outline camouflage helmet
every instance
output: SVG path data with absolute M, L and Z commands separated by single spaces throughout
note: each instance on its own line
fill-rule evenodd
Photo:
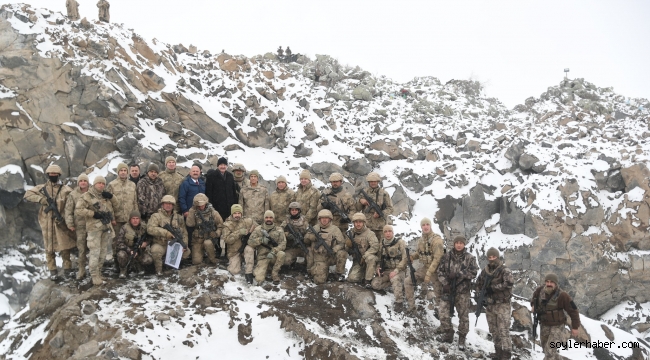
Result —
M 246 170 L 243 164 L 239 163 L 235 163 L 232 168 L 232 171 L 240 171 L 245 172 Z
M 370 182 L 371 181 L 381 181 L 381 178 L 379 174 L 375 172 L 372 172 L 368 174 L 366 178 L 366 181 Z
M 290 203 L 288 208 L 291 209 L 297 209 L 301 210 L 301 204 L 298 202 L 295 201 Z
M 166 195 L 160 200 L 161 204 L 164 203 L 170 203 L 175 205 L 176 203 L 176 202 L 175 198 L 171 195 Z
M 326 209 L 323 209 L 319 211 L 318 215 L 318 219 L 323 218 L 328 218 L 331 220 L 333 220 L 333 216 L 330 210 Z
M 60 175 L 62 174 L 62 170 L 60 166 L 54 164 L 47 166 L 45 173 L 47 174 L 52 173 L 56 173 Z
M 198 193 L 193 199 L 193 204 L 197 206 L 202 206 L 208 204 L 209 200 L 207 196 L 206 195 L 202 193 Z
M 343 181 L 343 177 L 340 173 L 336 172 L 330 175 L 329 180 L 330 182 L 337 181 Z
M 366 222 L 366 218 L 364 214 L 360 212 L 357 212 L 352 216 L 352 220 L 353 222 L 358 221 L 363 221 L 364 223 Z

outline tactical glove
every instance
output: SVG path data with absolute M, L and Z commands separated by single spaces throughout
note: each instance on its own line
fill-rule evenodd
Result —
M 269 252 L 266 257 L 266 258 L 271 260 L 275 259 L 275 254 L 271 252 Z
M 240 235 L 244 236 L 248 234 L 248 233 L 247 229 L 240 229 L 239 232 Z
M 170 240 L 174 238 L 174 234 L 168 231 L 167 230 L 166 238 Z
M 490 286 L 486 288 L 486 294 L 489 296 L 493 294 L 494 292 L 491 286 Z
M 102 218 L 102 214 L 100 212 L 96 211 L 95 211 L 93 215 L 93 218 L 96 219 L 100 219 Z
M 112 199 L 113 195 L 113 194 L 107 191 L 103 191 L 101 194 L 102 197 L 106 199 Z
M 267 237 L 262 237 L 262 242 L 264 245 L 268 245 L 269 243 L 269 238 Z

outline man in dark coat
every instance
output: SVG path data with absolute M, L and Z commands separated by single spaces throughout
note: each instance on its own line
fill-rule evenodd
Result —
M 221 215 L 222 219 L 227 219 L 231 214 L 231 205 L 238 203 L 237 188 L 233 174 L 227 171 L 228 163 L 224 157 L 218 159 L 217 170 L 209 170 L 206 176 L 206 191 L 205 193 L 208 197 L 210 202 L 217 211 Z

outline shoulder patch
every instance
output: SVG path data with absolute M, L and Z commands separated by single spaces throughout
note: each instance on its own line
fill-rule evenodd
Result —
M 578 308 L 577 307 L 574 301 L 572 299 L 570 303 L 571 306 L 574 310 Z

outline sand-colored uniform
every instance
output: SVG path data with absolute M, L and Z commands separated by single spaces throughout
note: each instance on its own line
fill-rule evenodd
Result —
M 333 251 L 333 255 L 329 254 L 324 246 L 318 246 L 316 237 L 312 232 L 308 232 L 305 236 L 306 242 L 311 243 L 310 252 L 313 259 L 313 265 L 308 269 L 313 278 L 314 283 L 319 284 L 325 283 L 329 274 L 329 267 L 336 264 L 336 271 L 339 276 L 344 275 L 345 269 L 345 265 L 348 255 L 345 249 L 345 238 L 338 227 L 331 223 L 324 227 L 320 223 L 313 227 L 317 233 L 322 237 L 325 242 Z
M 274 220 L 276 225 L 280 225 L 283 221 L 288 215 L 289 208 L 289 204 L 295 200 L 295 192 L 287 187 L 283 190 L 276 189 L 269 197 L 269 205 L 275 216 Z
M 258 184 L 255 187 L 249 186 L 242 189 L 240 193 L 239 202 L 243 209 L 243 215 L 246 217 L 251 218 L 258 224 L 262 224 L 264 220 L 264 215 L 265 211 L 270 209 L 269 202 L 268 190 L 264 187 Z
M 392 286 L 395 297 L 395 303 L 403 303 L 403 287 L 405 274 L 405 270 L 407 265 L 406 250 L 406 243 L 402 240 L 395 237 L 391 240 L 383 239 L 380 246 L 377 268 L 381 270 L 381 275 L 374 278 L 371 283 L 374 290 L 383 290 L 390 286 Z M 395 270 L 396 274 L 391 280 L 390 273 Z
M 122 226 L 129 221 L 129 216 L 132 211 L 138 210 L 138 201 L 137 197 L 136 186 L 133 182 L 126 179 L 123 180 L 118 178 L 112 181 L 107 185 L 106 190 L 114 195 L 111 201 L 114 211 L 114 217 L 117 224 L 114 229 L 118 233 Z
M 294 263 L 299 256 L 304 257 L 306 261 L 307 270 L 313 265 L 313 258 L 309 252 L 310 240 L 305 239 L 308 224 L 304 216 L 300 215 L 295 219 L 291 218 L 291 216 L 286 216 L 285 219 L 280 226 L 284 229 L 286 240 L 287 238 L 287 243 L 285 251 L 285 265 L 290 265 Z M 306 255 L 298 244 L 291 233 L 288 228 L 289 223 L 295 231 L 300 233 L 303 237 L 303 241 L 308 251 Z
M 76 204 L 83 194 L 78 187 L 71 192 L 70 192 L 66 200 L 65 207 L 65 218 L 69 228 L 74 227 L 74 234 L 76 237 L 76 244 L 78 251 L 78 268 L 77 279 L 82 279 L 85 275 L 85 268 L 87 264 L 87 257 L 88 251 L 87 240 L 86 221 L 84 215 L 76 215 L 75 208 Z
M 441 295 L 442 285 L 438 279 L 437 273 L 437 269 L 444 252 L 444 246 L 442 238 L 433 232 L 426 234 L 422 234 L 417 243 L 417 250 L 412 255 L 414 262 L 414 266 L 416 269 L 415 275 L 417 283 L 422 284 L 427 277 L 432 284 L 435 298 L 437 302 Z M 410 275 L 405 277 L 404 285 L 407 302 L 411 308 L 415 306 L 415 300 L 414 287 Z
M 172 211 L 169 215 L 165 210 L 161 208 L 160 210 L 152 215 L 147 226 L 147 233 L 153 237 L 151 248 L 151 252 L 153 259 L 156 272 L 158 273 L 162 272 L 163 263 L 169 241 L 171 240 L 168 236 L 169 232 L 162 227 L 169 223 L 173 228 L 180 229 L 183 235 L 183 242 L 187 245 L 188 238 L 183 216 Z M 191 254 L 190 248 L 182 252 L 182 259 L 187 259 Z
M 79 3 L 75 0 L 66 0 L 66 4 L 67 16 L 71 21 L 76 21 L 80 19 L 79 10 Z
M 42 205 L 39 210 L 38 221 L 41 228 L 45 250 L 48 270 L 52 271 L 56 270 L 55 253 L 59 252 L 63 260 L 63 269 L 67 270 L 72 268 L 72 264 L 70 258 L 70 250 L 76 246 L 76 241 L 69 229 L 73 224 L 66 224 L 65 217 L 62 222 L 58 222 L 53 218 L 54 212 L 44 213 L 47 206 L 47 199 L 45 195 L 40 192 L 43 187 L 54 201 L 58 210 L 63 218 L 65 215 L 65 206 L 68 195 L 72 192 L 71 188 L 65 185 L 59 183 L 53 184 L 48 180 L 45 184 L 39 185 L 27 191 L 24 196 L 25 201 L 39 203 Z
M 348 275 L 347 281 L 352 282 L 359 282 L 363 280 L 371 281 L 375 273 L 378 259 L 377 255 L 379 250 L 379 242 L 374 232 L 365 226 L 361 230 L 351 229 L 354 236 L 353 241 L 358 245 L 362 258 L 360 262 L 355 259 Z M 352 247 L 346 245 L 346 249 L 350 254 L 352 251 Z
M 381 209 L 384 217 L 375 218 L 374 216 L 375 212 L 370 205 L 364 205 L 359 201 L 356 202 L 357 211 L 363 212 L 366 217 L 366 226 L 372 231 L 373 231 L 378 239 L 383 238 L 383 229 L 384 225 L 391 224 L 392 222 L 389 216 L 393 214 L 393 204 L 390 195 L 383 188 L 379 187 L 375 188 L 367 187 L 364 190 Z M 366 198 L 360 195 L 359 200 Z
M 338 208 L 347 215 L 350 220 L 356 211 L 356 203 L 352 195 L 344 191 L 342 187 L 339 187 L 335 192 L 333 188 L 327 189 L 322 193 L 335 203 Z M 350 223 L 342 221 L 341 216 L 339 213 L 328 207 L 324 206 L 325 202 L 321 199 L 317 208 L 317 212 L 326 208 L 332 212 L 333 218 L 332 222 L 344 233 L 346 232 Z
M 98 285 L 103 283 L 101 271 L 109 243 L 115 235 L 113 227 L 110 223 L 104 224 L 101 219 L 94 219 L 95 212 L 108 212 L 113 213 L 111 201 L 102 197 L 101 193 L 97 191 L 93 186 L 85 193 L 84 193 L 77 203 L 75 209 L 76 213 L 85 217 L 86 221 L 87 241 L 89 252 L 89 269 L 93 284 Z
M 226 245 L 226 252 L 229 262 L 227 270 L 234 275 L 241 273 L 241 263 L 243 255 L 238 252 L 242 244 L 241 237 L 252 232 L 257 225 L 251 218 L 241 218 L 240 220 L 236 220 L 230 215 L 223 224 L 222 237 Z M 250 274 L 253 271 L 254 259 L 254 250 L 250 260 Z
M 269 265 L 273 265 L 272 272 L 272 277 L 273 281 L 279 281 L 279 271 L 284 262 L 286 243 L 285 235 L 281 227 L 275 225 L 268 225 L 264 224 L 257 227 L 253 232 L 250 237 L 247 248 L 252 248 L 257 250 L 257 263 L 253 272 L 255 279 L 259 284 L 264 281 Z M 265 236 L 262 230 L 266 231 L 269 237 L 276 241 L 277 246 L 273 246 L 270 242 L 266 243 Z
M 180 186 L 183 181 L 185 177 L 179 171 L 173 170 L 165 169 L 165 171 L 160 173 L 159 176 L 163 183 L 164 189 L 164 195 L 169 195 L 173 196 L 176 201 L 174 208 L 174 212 L 180 213 L 180 203 L 178 199 L 179 196 Z
M 186 221 L 187 228 L 193 228 L 192 241 L 192 263 L 195 265 L 203 263 L 203 251 L 206 251 L 209 261 L 213 264 L 217 264 L 217 259 L 214 244 L 212 240 L 222 238 L 223 221 L 220 215 L 209 203 L 202 212 L 195 201 L 189 212 Z M 205 223 L 214 223 L 210 224 L 202 225 Z
M 319 204 L 320 194 L 318 190 L 311 185 L 309 182 L 306 186 L 300 185 L 299 184 L 295 199 L 301 205 L 302 213 L 305 217 L 310 225 L 315 225 L 317 222 L 317 208 Z

